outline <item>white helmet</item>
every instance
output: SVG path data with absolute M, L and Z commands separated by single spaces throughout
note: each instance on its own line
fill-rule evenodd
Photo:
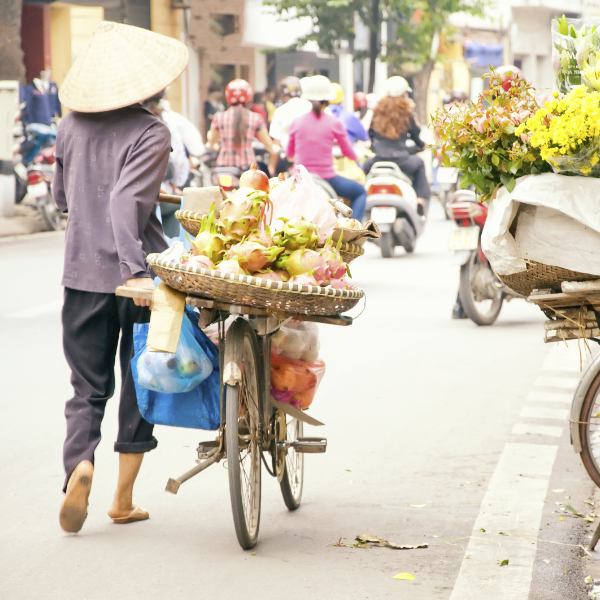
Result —
M 301 98 L 310 101 L 331 101 L 336 99 L 336 94 L 333 92 L 330 80 L 326 77 L 321 75 L 317 75 L 309 77 L 305 77 L 300 80 L 302 90 L 302 94 Z
M 407 92 L 411 92 L 412 89 L 405 78 L 398 76 L 393 76 L 386 81 L 385 88 L 384 96 L 395 97 L 399 97 Z

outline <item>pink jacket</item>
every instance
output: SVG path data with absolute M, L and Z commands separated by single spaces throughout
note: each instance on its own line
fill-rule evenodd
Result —
M 323 112 L 319 117 L 312 111 L 294 119 L 289 130 L 289 140 L 287 150 L 287 155 L 295 159 L 295 163 L 304 165 L 308 171 L 325 179 L 329 179 L 338 176 L 334 168 L 332 150 L 334 143 L 338 144 L 344 156 L 356 161 L 357 157 L 354 151 L 342 122 L 333 116 Z

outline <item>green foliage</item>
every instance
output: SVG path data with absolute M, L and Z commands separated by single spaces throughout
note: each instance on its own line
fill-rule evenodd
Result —
M 420 68 L 430 59 L 433 38 L 437 32 L 443 35 L 448 29 L 448 18 L 452 13 L 463 12 L 482 17 L 485 7 L 489 6 L 489 0 L 380 0 L 379 5 L 379 21 L 383 20 L 382 14 L 387 15 L 387 20 L 394 25 L 396 36 L 387 44 L 385 60 L 389 62 L 395 70 L 402 71 L 402 65 L 408 61 Z M 296 42 L 295 47 L 302 47 L 308 40 L 316 41 L 323 52 L 334 53 L 340 40 L 352 41 L 354 37 L 354 14 L 356 13 L 369 29 L 378 29 L 378 24 L 374 24 L 372 18 L 372 0 L 265 0 L 266 4 L 275 7 L 282 20 L 291 20 L 300 17 L 309 17 L 313 23 L 313 31 Z
M 432 124 L 438 138 L 444 166 L 457 168 L 463 175 L 461 182 L 462 187 L 474 186 L 484 200 L 490 200 L 496 188 L 503 185 L 511 192 L 514 188 L 516 178 L 526 175 L 551 171 L 550 165 L 542 159 L 538 148 L 534 148 L 515 133 L 516 128 L 526 119 L 531 117 L 539 107 L 534 95 L 535 91 L 525 80 L 515 78 L 508 90 L 503 89 L 501 77 L 493 72 L 490 76 L 490 90 L 481 95 L 477 104 L 471 108 L 454 105 L 437 111 Z

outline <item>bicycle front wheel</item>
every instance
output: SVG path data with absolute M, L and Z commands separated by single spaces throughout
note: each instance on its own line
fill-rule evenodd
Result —
M 250 326 L 244 320 L 238 320 L 231 326 L 225 344 L 232 344 L 235 349 L 234 361 L 241 371 L 241 383 L 234 385 L 225 384 L 227 461 L 228 469 L 230 493 L 235 530 L 240 546 L 244 549 L 250 549 L 257 545 L 261 507 L 261 458 L 259 438 L 260 408 L 260 394 L 258 348 L 256 337 Z
M 596 485 L 600 487 L 600 373 L 597 373 L 586 393 L 579 417 L 579 430 L 582 447 L 581 456 L 582 462 L 586 470 Z
M 300 506 L 303 488 L 304 466 L 304 454 L 298 452 L 293 448 L 289 448 L 286 457 L 283 477 L 280 483 L 281 490 L 284 502 L 290 511 L 296 510 Z M 303 423 L 297 419 L 287 416 L 287 432 L 286 441 L 293 442 L 303 435 Z

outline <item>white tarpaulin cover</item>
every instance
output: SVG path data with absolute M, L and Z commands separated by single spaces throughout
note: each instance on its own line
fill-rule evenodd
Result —
M 526 259 L 549 265 L 600 276 L 600 179 L 549 173 L 540 175 L 530 175 L 518 179 L 511 194 L 503 186 L 490 204 L 488 217 L 482 234 L 482 248 L 493 268 L 500 276 L 526 271 Z

